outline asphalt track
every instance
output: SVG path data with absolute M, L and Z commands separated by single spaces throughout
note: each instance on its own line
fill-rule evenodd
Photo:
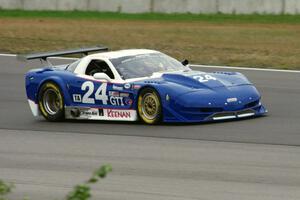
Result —
M 0 56 L 0 177 L 16 183 L 18 191 L 13 198 L 17 198 L 25 194 L 34 199 L 57 199 L 70 189 L 73 184 L 82 181 L 89 176 L 89 172 L 99 164 L 106 162 L 111 162 L 116 169 L 97 190 L 96 195 L 105 199 L 300 199 L 300 73 L 252 70 L 234 70 L 242 72 L 257 86 L 263 97 L 263 102 L 269 110 L 269 116 L 244 120 L 217 123 L 195 124 L 165 124 L 157 126 L 149 126 L 138 123 L 97 122 L 81 121 L 68 121 L 60 123 L 50 123 L 41 118 L 37 119 L 33 118 L 26 100 L 24 85 L 24 73 L 28 70 L 39 66 L 41 62 L 37 61 L 26 63 L 19 61 L 13 56 Z M 197 70 L 208 71 L 234 71 L 231 69 L 218 69 L 214 67 L 192 67 Z M 54 62 L 61 63 L 70 61 L 58 59 Z
M 15 57 L 0 57 L 1 72 L 0 77 L 0 103 L 1 117 L 0 128 L 5 129 L 24 130 L 47 131 L 58 131 L 100 134 L 115 135 L 147 136 L 153 137 L 195 139 L 204 140 L 272 144 L 300 145 L 300 73 L 294 73 L 267 72 L 255 71 L 241 71 L 257 86 L 263 97 L 263 102 L 269 111 L 269 117 L 222 123 L 183 125 L 172 125 L 149 126 L 137 123 L 95 122 L 77 122 L 52 123 L 46 122 L 43 118 L 37 119 L 33 118 L 26 99 L 24 85 L 24 75 L 26 71 L 40 65 L 39 61 L 27 63 L 16 61 Z M 202 69 L 208 71 L 208 67 Z M 202 68 L 193 68 L 200 70 Z

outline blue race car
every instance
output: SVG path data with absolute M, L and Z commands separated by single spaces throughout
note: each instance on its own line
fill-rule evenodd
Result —
M 82 53 L 87 55 L 70 64 L 57 66 L 52 66 L 50 61 L 48 67 L 30 70 L 26 75 L 26 90 L 29 103 L 34 116 L 41 115 L 49 121 L 59 121 L 68 119 L 135 121 L 139 119 L 148 124 L 156 124 L 160 122 L 201 122 L 242 118 L 264 115 L 267 111 L 260 101 L 261 96 L 253 84 L 241 73 L 233 72 L 218 72 L 208 73 L 190 70 L 187 61 L 181 63 L 175 59 L 158 51 L 139 49 L 113 51 L 109 52 L 104 46 L 83 49 L 28 55 L 26 59 L 41 59 L 47 61 L 47 57 Z M 89 55 L 86 54 L 96 51 L 106 51 Z

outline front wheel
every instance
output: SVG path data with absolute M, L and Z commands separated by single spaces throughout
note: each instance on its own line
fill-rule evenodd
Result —
M 160 122 L 162 118 L 162 110 L 160 98 L 158 94 L 154 89 L 150 88 L 146 88 L 141 91 L 139 96 L 138 99 L 138 113 L 143 122 L 144 122 L 148 124 L 156 124 Z
M 47 82 L 41 86 L 38 96 L 38 102 L 39 108 L 41 112 L 45 119 L 49 121 L 62 121 L 64 118 L 64 101 L 63 96 L 60 89 L 58 85 L 52 82 Z

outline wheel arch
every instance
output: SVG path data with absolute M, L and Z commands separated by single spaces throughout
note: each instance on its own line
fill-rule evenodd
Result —
M 40 90 L 45 83 L 51 82 L 57 85 L 59 88 L 62 94 L 64 100 L 64 104 L 67 105 L 71 104 L 70 103 L 70 96 L 68 92 L 67 84 L 59 77 L 52 76 L 44 79 L 40 82 L 37 88 L 36 102 L 38 102 L 39 94 Z
M 138 91 L 136 97 L 135 108 L 138 114 L 138 108 L 139 110 L 138 106 L 139 97 L 142 91 L 146 89 L 151 89 L 156 92 L 160 102 L 161 110 L 161 117 L 160 122 L 163 122 L 164 120 L 164 106 L 163 97 L 161 93 L 163 92 L 158 88 L 160 87 L 156 87 L 153 85 L 145 85 L 141 87 Z M 139 113 L 138 115 L 140 119 Z
M 141 87 L 138 91 L 136 95 L 135 108 L 136 109 L 138 109 L 138 97 L 139 97 L 141 92 L 145 89 L 150 88 L 157 92 L 158 94 L 158 96 L 162 104 L 162 100 L 161 91 L 156 87 L 152 85 L 145 85 Z
M 161 103 L 162 111 L 162 121 L 165 121 L 170 119 L 172 120 L 178 116 L 174 115 L 174 113 L 175 113 L 173 105 L 174 99 L 176 99 L 176 98 L 180 92 L 177 90 L 175 88 L 176 85 L 172 84 L 157 84 L 149 85 L 150 84 L 142 86 L 139 90 L 138 90 L 136 98 L 136 103 L 135 108 L 138 112 L 138 98 L 142 90 L 146 88 L 151 88 L 155 90 L 158 94 Z

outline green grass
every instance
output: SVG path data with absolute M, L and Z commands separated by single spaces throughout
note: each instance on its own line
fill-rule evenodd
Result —
M 26 53 L 56 50 L 99 44 L 109 46 L 112 50 L 132 48 L 144 48 L 160 50 L 180 60 L 187 58 L 193 63 L 213 65 L 222 65 L 290 69 L 300 69 L 300 15 L 226 15 L 222 14 L 210 15 L 178 14 L 160 14 L 156 13 L 142 14 L 129 14 L 71 11 L 67 12 L 53 11 L 13 11 L 0 10 L 0 52 L 17 53 Z
M 256 14 L 246 15 L 224 14 L 174 14 L 152 13 L 130 14 L 107 12 L 83 11 L 34 11 L 12 10 L 0 10 L 0 18 L 52 18 L 75 19 L 88 19 L 111 20 L 145 20 L 180 21 L 201 21 L 213 23 L 222 23 L 226 22 L 237 23 L 275 23 L 296 24 L 300 23 L 300 15 L 262 15 Z

